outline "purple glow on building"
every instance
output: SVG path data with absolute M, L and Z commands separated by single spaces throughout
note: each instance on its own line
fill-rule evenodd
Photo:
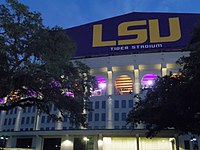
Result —
M 2 98 L 0 98 L 0 103 L 4 103 L 4 99 Z
M 52 88 L 57 87 L 57 88 L 61 87 L 60 83 L 57 81 L 53 81 L 51 85 Z
M 96 77 L 98 84 L 98 88 L 101 89 L 105 89 L 106 87 L 106 81 L 103 77 L 99 76 Z
M 104 91 L 105 92 L 106 87 L 107 83 L 106 85 L 106 81 L 103 77 L 99 76 L 96 76 L 97 81 L 98 85 L 98 88 L 93 91 L 92 92 L 92 96 L 99 96 L 103 95 Z
M 142 87 L 148 87 L 153 85 L 155 80 L 158 78 L 157 75 L 153 74 L 145 74 L 143 77 L 141 83 L 142 81 Z
M 73 97 L 75 95 L 73 93 L 69 91 L 70 92 L 66 92 L 65 95 L 69 97 Z

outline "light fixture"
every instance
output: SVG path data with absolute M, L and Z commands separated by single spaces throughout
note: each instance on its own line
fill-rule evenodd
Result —
M 89 141 L 89 138 L 85 137 L 83 137 L 83 140 L 87 142 Z
M 197 141 L 197 140 L 194 136 L 192 137 L 191 137 L 190 141 L 193 142 Z

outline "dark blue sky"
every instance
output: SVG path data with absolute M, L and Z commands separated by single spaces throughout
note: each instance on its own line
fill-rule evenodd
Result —
M 132 12 L 175 12 L 196 13 L 200 13 L 200 0 L 19 0 L 22 4 L 28 5 L 31 11 L 37 11 L 42 14 L 43 22 L 46 26 L 52 27 L 57 25 L 64 28 L 68 28 L 88 23 L 99 20 L 121 15 Z

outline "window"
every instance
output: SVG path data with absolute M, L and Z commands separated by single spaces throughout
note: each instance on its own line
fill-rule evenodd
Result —
M 122 108 L 126 108 L 126 100 L 122 100 L 121 102 L 121 106 Z
M 9 118 L 8 125 L 11 125 L 12 120 L 13 119 Z
M 11 109 L 10 112 L 10 114 L 13 114 L 13 109 Z
M 28 113 L 32 112 L 31 111 L 31 107 L 28 107 Z
M 21 124 L 24 124 L 25 120 L 25 117 L 22 117 Z
M 99 121 L 99 114 L 97 113 L 95 113 L 95 121 Z
M 99 109 L 99 101 L 96 101 L 95 104 L 95 109 Z
M 88 121 L 92 121 L 92 112 L 89 112 L 88 117 Z
M 52 110 L 57 111 L 57 108 L 54 104 L 54 109 Z
M 29 124 L 30 118 L 31 117 L 27 117 L 26 120 L 26 124 Z
M 15 108 L 14 113 L 15 114 L 17 114 L 17 108 Z
M 119 113 L 114 113 L 114 121 L 119 121 Z
M 23 113 L 26 113 L 26 108 L 24 108 L 23 111 Z
M 34 124 L 35 117 L 33 116 L 31 119 L 31 124 Z
M 36 108 L 36 106 L 33 106 L 32 108 L 32 112 L 35 112 Z
M 64 117 L 64 122 L 67 122 L 68 118 L 66 117 Z
M 89 109 L 92 110 L 93 108 L 93 102 L 90 102 L 89 105 Z
M 133 108 L 133 100 L 130 100 L 128 101 L 129 105 L 128 103 L 129 107 L 129 108 Z
M 148 88 L 152 86 L 157 78 L 158 78 L 158 76 L 154 74 L 145 74 L 142 78 L 141 85 L 142 83 L 142 88 Z
M 114 126 L 115 129 L 119 129 L 119 126 Z
M 12 125 L 15 125 L 16 118 L 13 118 L 13 120 Z
M 116 94 L 122 95 L 127 94 L 131 94 L 133 90 L 133 82 L 131 78 L 127 75 L 122 75 L 118 77 L 115 82 Z
M 122 129 L 126 129 L 126 126 L 122 126 Z
M 119 102 L 120 101 L 116 100 L 114 102 L 114 108 L 119 108 Z
M 51 119 L 51 117 L 49 115 L 47 118 L 47 123 L 50 123 Z M 66 118 L 66 117 L 65 116 L 65 118 Z
M 45 123 L 45 116 L 42 116 L 41 123 Z
M 101 115 L 101 121 L 105 121 L 106 119 L 106 115 L 107 114 L 103 113 Z
M 126 121 L 126 113 L 122 113 L 121 115 L 122 121 Z
M 105 109 L 106 107 L 106 101 L 102 101 L 102 109 Z

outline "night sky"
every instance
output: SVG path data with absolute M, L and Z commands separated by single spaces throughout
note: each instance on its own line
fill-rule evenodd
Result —
M 30 10 L 39 12 L 42 14 L 43 22 L 45 26 L 53 27 L 57 25 L 64 28 L 68 28 L 88 23 L 108 18 L 121 15 L 132 12 L 169 12 L 200 13 L 200 0 L 108 0 L 51 0 L 19 0 L 19 2 L 29 6 Z M 0 0 L 0 4 L 1 3 L 6 0 Z

